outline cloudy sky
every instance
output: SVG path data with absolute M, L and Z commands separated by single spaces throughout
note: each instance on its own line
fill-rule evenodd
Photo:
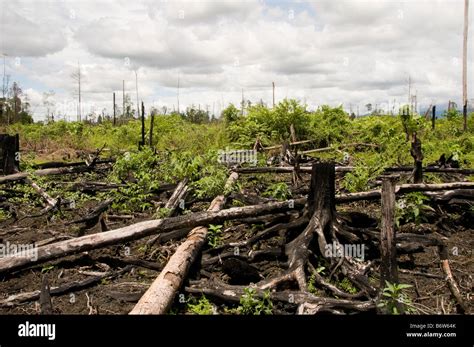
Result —
M 411 76 L 413 94 L 417 93 L 418 104 L 425 107 L 433 103 L 442 105 L 451 99 L 461 104 L 462 41 L 464 0 L 328 0 L 306 1 L 252 0 L 198 0 L 192 1 L 152 0 L 0 0 L 0 53 L 5 54 L 6 74 L 10 76 L 10 83 L 16 80 L 28 95 L 37 121 L 45 118 L 44 92 L 55 91 L 56 113 L 68 115 L 71 120 L 76 116 L 76 84 L 71 75 L 81 64 L 83 113 L 112 111 L 112 92 L 117 92 L 117 104 L 122 104 L 122 80 L 132 100 L 136 101 L 135 71 L 138 78 L 138 94 L 147 106 L 176 108 L 178 78 L 180 82 L 180 108 L 195 104 L 217 113 L 230 102 L 238 104 L 243 96 L 254 102 L 261 100 L 271 105 L 273 81 L 276 86 L 276 99 L 297 98 L 313 107 L 321 104 L 342 105 L 347 109 L 364 114 L 368 103 L 390 109 L 395 103 L 406 103 L 408 98 L 408 77 Z M 469 51 L 469 78 L 472 83 L 473 68 L 472 42 Z M 474 98 L 470 82 L 469 99 Z M 472 26 L 472 2 L 469 21 Z M 3 60 L 0 72 L 3 78 Z

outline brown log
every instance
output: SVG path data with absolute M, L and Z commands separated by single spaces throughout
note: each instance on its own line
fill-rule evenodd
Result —
M 425 192 L 425 196 L 426 195 L 432 199 L 430 200 L 437 201 L 449 201 L 456 198 L 461 199 L 474 200 L 474 190 L 470 189 L 455 189 L 453 190 L 449 190 L 441 192 Z
M 45 162 L 37 164 L 33 164 L 32 167 L 35 169 L 43 169 L 56 168 L 60 168 L 78 166 L 83 166 L 85 165 L 84 161 L 72 162 L 62 162 L 52 161 L 50 162 Z M 101 164 L 114 163 L 116 159 L 105 159 L 99 160 L 99 159 L 95 161 L 95 165 Z
M 258 167 L 238 168 L 234 170 L 240 174 L 261 173 L 292 173 L 296 169 L 292 166 L 284 166 L 282 167 Z M 349 172 L 353 171 L 353 167 L 336 166 L 335 169 L 336 172 Z M 312 173 L 312 167 L 308 167 L 300 166 L 300 172 L 308 173 Z
M 281 167 L 258 167 L 238 168 L 234 170 L 240 174 L 261 173 L 292 173 L 294 170 L 294 168 L 290 166 L 285 166 Z M 474 169 L 448 168 L 428 167 L 424 167 L 423 170 L 424 172 L 433 173 L 448 173 L 457 174 L 470 175 L 474 174 Z M 411 172 L 415 168 L 406 166 L 408 167 L 394 167 L 385 169 L 386 172 Z M 351 166 L 336 166 L 336 172 L 352 172 L 355 168 Z M 301 172 L 307 173 L 311 173 L 311 167 L 303 166 L 300 169 Z
M 81 173 L 93 171 L 98 169 L 98 166 L 90 166 L 85 165 L 81 166 L 77 166 L 57 168 L 42 169 L 34 171 L 33 174 L 37 176 L 59 175 L 75 173 Z M 22 173 L 18 173 L 4 176 L 0 177 L 0 184 L 10 182 L 22 180 L 30 176 L 28 173 Z
M 398 195 L 419 191 L 427 192 L 427 194 L 433 195 L 435 191 L 451 190 L 456 189 L 461 189 L 465 190 L 470 189 L 474 189 L 474 182 L 454 182 L 452 183 L 430 184 L 407 184 L 397 185 L 395 188 L 395 193 Z M 350 202 L 362 200 L 371 200 L 380 199 L 381 195 L 381 190 L 372 190 L 370 191 L 354 193 L 346 193 L 340 194 L 336 196 L 336 202 L 341 203 L 346 202 Z
M 88 228 L 95 226 L 99 221 L 100 217 L 104 212 L 108 210 L 109 206 L 113 203 L 113 199 L 108 199 L 100 203 L 87 213 L 85 216 L 75 220 L 66 223 L 66 225 L 74 224 L 85 223 Z
M 171 306 L 176 293 L 181 286 L 188 272 L 190 267 L 194 262 L 198 254 L 206 241 L 208 229 L 205 227 L 197 227 L 190 232 L 188 237 L 177 249 L 165 267 L 133 309 L 129 314 L 165 314 Z M 221 210 L 225 203 L 226 199 L 224 195 L 220 195 L 212 201 L 208 211 L 213 212 Z M 237 180 L 238 174 L 233 172 L 227 180 L 224 191 L 228 191 Z
M 458 286 L 453 276 L 452 272 L 450 268 L 448 257 L 448 250 L 447 246 L 443 244 L 443 245 L 439 246 L 439 252 L 441 267 L 445 275 L 448 286 L 454 298 L 456 299 L 460 313 L 469 314 L 469 307 L 465 302 L 461 294 Z

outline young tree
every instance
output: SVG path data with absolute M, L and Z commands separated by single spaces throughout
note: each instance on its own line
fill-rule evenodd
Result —
M 222 111 L 222 117 L 226 124 L 229 124 L 236 121 L 239 117 L 240 115 L 240 111 L 232 104 L 229 105 L 229 106 Z

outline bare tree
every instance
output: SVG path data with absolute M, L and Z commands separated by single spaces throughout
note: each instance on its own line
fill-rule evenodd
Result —
M 177 93 L 177 110 L 179 115 L 180 109 L 179 95 L 180 87 L 180 77 L 178 73 Z
M 54 115 L 53 110 L 55 105 L 54 96 L 55 98 L 55 93 L 52 89 L 48 92 L 44 92 L 43 95 L 43 104 L 46 109 L 46 113 L 47 121 L 53 121 L 54 119 Z
M 464 24 L 463 47 L 463 75 L 462 79 L 463 87 L 463 106 L 466 107 L 468 98 L 467 93 L 467 62 L 468 40 L 468 31 L 469 9 L 469 0 L 465 0 L 464 11 Z M 467 113 L 465 110 L 464 115 L 464 131 L 468 130 L 467 129 Z
M 71 74 L 71 76 L 75 82 L 76 81 L 78 85 L 78 104 L 77 115 L 77 119 L 80 123 L 81 119 L 81 108 L 82 110 L 81 103 L 81 79 L 82 75 L 81 72 L 81 68 L 79 62 L 78 63 L 78 67 L 77 71 L 76 71 Z
M 3 58 L 3 72 L 2 89 L 2 97 L 5 99 L 8 89 L 6 77 L 6 58 L 7 54 L 3 53 L 2 52 Z
M 137 71 L 135 68 L 134 73 L 135 71 L 136 83 L 136 91 L 137 107 L 137 119 L 141 118 L 140 117 L 139 107 L 139 103 L 138 86 L 138 82 Z

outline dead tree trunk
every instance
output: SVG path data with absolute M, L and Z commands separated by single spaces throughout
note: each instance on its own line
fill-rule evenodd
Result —
M 443 244 L 439 246 L 439 252 L 441 267 L 446 277 L 445 277 L 449 288 L 453 296 L 457 300 L 458 310 L 463 314 L 469 314 L 469 310 L 468 306 L 465 302 L 461 294 L 458 286 L 454 278 L 449 264 L 448 255 L 448 249 L 446 245 Z
M 380 241 L 381 263 L 381 288 L 385 287 L 385 282 L 394 283 L 398 283 L 398 274 L 396 250 L 396 244 L 394 218 L 395 204 L 395 178 L 392 176 L 383 177 L 382 186 L 381 204 L 382 216 Z
M 43 169 L 37 170 L 32 173 L 37 176 L 59 175 L 88 172 L 93 171 L 100 170 L 103 169 L 95 165 L 88 166 L 83 164 L 82 166 L 78 166 L 64 167 Z M 16 181 L 23 180 L 29 176 L 27 172 L 20 172 L 4 176 L 0 176 L 0 184 Z M 104 169 L 111 167 L 109 166 L 105 166 Z
M 180 182 L 175 189 L 173 193 L 165 205 L 164 209 L 168 209 L 168 216 L 172 216 L 176 210 L 176 208 L 180 205 L 180 201 L 185 198 L 186 195 L 188 191 L 188 185 L 187 187 L 188 179 L 185 178 L 185 179 Z
M 150 127 L 149 140 L 149 144 L 150 148 L 153 148 L 153 133 L 154 125 L 155 113 L 154 109 L 151 113 Z
M 16 173 L 20 170 L 19 165 L 19 135 L 17 134 L 13 136 L 6 134 L 0 134 L 0 170 L 3 175 L 7 175 Z
M 117 125 L 116 124 L 116 102 L 115 91 L 113 94 L 113 126 Z
M 309 215 L 316 217 L 320 226 L 321 233 L 318 233 L 318 239 L 321 252 L 324 254 L 325 247 L 328 241 L 332 241 L 334 238 L 334 233 L 332 230 L 332 224 L 335 214 L 335 168 L 334 163 L 320 163 L 322 164 L 313 165 L 313 170 L 311 178 L 311 188 L 308 197 L 308 211 Z
M 413 183 L 417 184 L 418 183 L 422 183 L 423 181 L 423 169 L 422 162 L 423 158 L 421 141 L 418 138 L 416 133 L 413 133 L 413 136 L 411 146 L 411 156 L 412 156 L 414 160 Z
M 307 287 L 305 275 L 305 268 L 309 253 L 309 248 L 315 235 L 316 235 L 320 252 L 324 256 L 326 253 L 327 244 L 334 239 L 333 222 L 335 211 L 335 168 L 334 163 L 317 163 L 312 166 L 311 189 L 308 198 L 308 206 L 307 213 L 310 218 L 309 223 L 303 232 L 287 245 L 285 251 L 288 257 L 289 272 L 293 275 L 299 285 L 301 290 L 306 291 Z
M 463 95 L 463 129 L 465 133 L 467 130 L 467 114 L 468 92 L 467 88 L 468 84 L 467 76 L 468 64 L 468 38 L 469 16 L 469 0 L 464 0 L 464 19 L 463 42 L 463 68 L 462 73 Z
M 140 150 L 142 146 L 145 146 L 145 110 L 143 101 L 142 100 L 141 107 L 141 140 L 139 144 L 139 148 Z M 137 106 L 138 108 L 138 105 Z
M 190 267 L 194 262 L 198 254 L 205 243 L 207 236 L 208 229 L 205 227 L 197 227 L 190 232 L 188 237 L 178 248 L 165 267 L 160 274 L 130 313 L 131 314 L 165 314 L 171 306 L 176 293 L 181 286 L 188 272 Z M 221 210 L 225 203 L 226 199 L 224 195 L 220 195 L 213 200 L 208 210 L 214 212 Z M 232 173 L 227 181 L 225 191 L 233 185 L 238 177 L 238 173 Z
M 436 114 L 436 105 L 433 105 L 432 110 L 432 130 L 435 130 Z
M 46 201 L 47 205 L 48 206 L 52 208 L 56 206 L 58 203 L 57 199 L 53 198 L 48 194 L 47 194 L 45 190 L 39 186 L 34 182 L 28 178 L 27 177 L 26 182 L 31 185 L 36 192 Z

